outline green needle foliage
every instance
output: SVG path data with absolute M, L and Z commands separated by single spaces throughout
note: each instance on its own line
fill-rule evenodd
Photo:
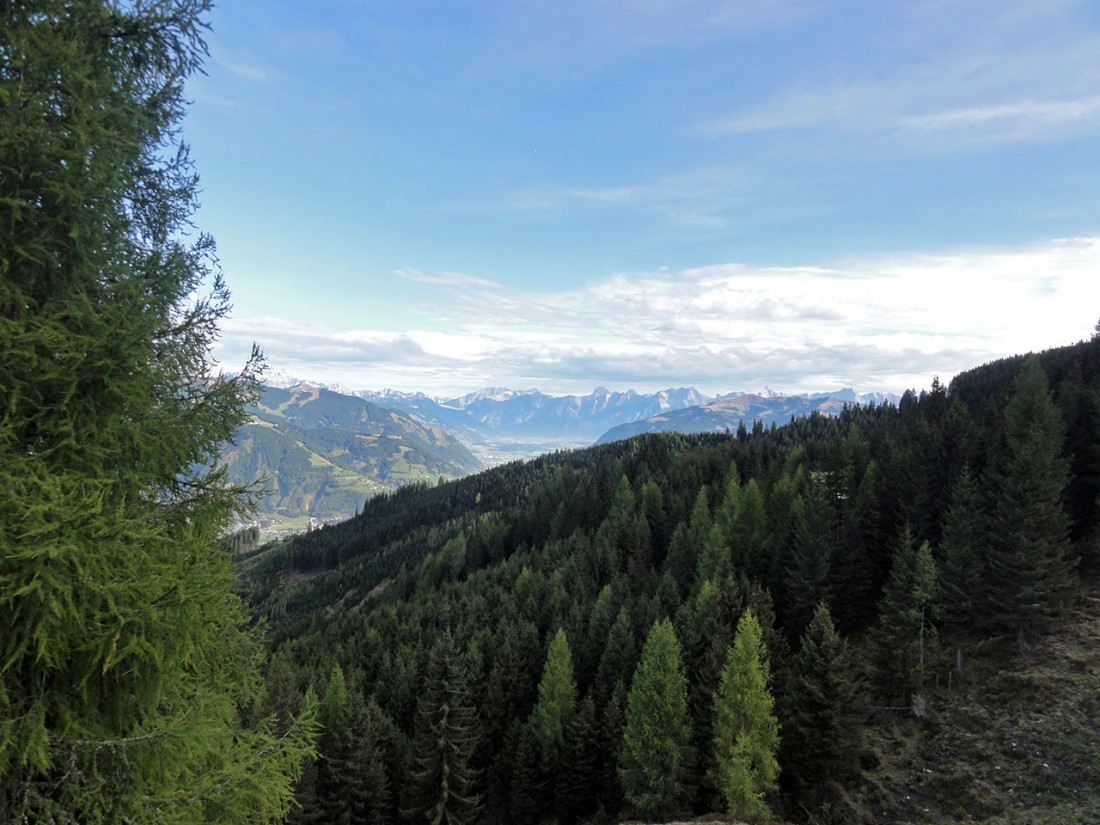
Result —
M 683 811 L 692 792 L 687 781 L 690 766 L 690 732 L 687 703 L 687 685 L 682 663 L 681 649 L 671 622 L 665 619 L 654 623 L 647 637 L 628 697 L 619 772 L 626 798 L 645 816 L 664 816 Z
M 208 353 L 229 305 L 209 237 L 190 231 L 197 181 L 178 133 L 185 78 L 200 66 L 208 0 L 166 0 L 126 3 L 103 0 L 41 0 L 0 5 L 0 743 L 0 821 L 242 821 L 279 819 L 290 805 L 290 782 L 311 747 L 313 707 L 278 735 L 270 721 L 248 730 L 240 719 L 262 696 L 259 649 L 245 630 L 246 615 L 232 589 L 233 571 L 221 541 L 230 516 L 246 502 L 243 490 L 227 485 L 210 460 L 245 418 L 242 407 L 254 393 L 258 353 L 237 377 L 218 375 Z
M 477 821 L 481 810 L 481 796 L 475 789 L 478 776 L 471 763 L 477 745 L 478 727 L 477 713 L 471 702 L 465 669 L 450 632 L 446 631 L 432 652 L 427 683 L 417 705 L 416 734 L 413 744 L 412 763 L 410 771 L 410 804 L 404 813 L 411 821 L 439 825 L 462 825 Z
M 776 756 L 779 745 L 779 727 L 774 711 L 774 700 L 769 688 L 769 664 L 760 626 L 750 610 L 746 610 L 738 624 L 736 635 L 721 673 L 719 687 L 715 694 L 714 735 L 715 765 L 714 780 L 731 813 L 742 817 L 770 818 L 770 811 L 764 799 L 766 793 L 776 790 L 779 766 Z
M 859 689 L 851 652 L 847 643 L 837 632 L 827 605 L 821 602 L 801 641 L 801 647 L 793 662 L 791 683 L 787 694 L 783 742 L 784 774 L 794 788 L 795 797 L 807 810 L 816 811 L 832 807 L 833 799 L 858 772 L 858 755 L 862 722 Z
M 540 746 L 544 760 L 554 765 L 558 763 L 565 740 L 566 733 L 577 705 L 577 689 L 573 671 L 572 657 L 568 641 L 563 629 L 559 628 L 550 645 L 545 666 L 538 688 L 538 701 L 533 712 L 531 722 L 534 734 Z
M 1069 545 L 1070 523 L 1061 501 L 1069 480 L 1068 465 L 1062 454 L 1065 429 L 1060 413 L 1051 398 L 1045 375 L 1036 358 L 1027 359 L 1013 383 L 1011 397 L 1005 407 L 1001 434 L 983 478 L 988 505 L 988 561 L 989 593 L 985 606 L 992 631 L 1005 636 L 1015 636 L 1022 642 L 1054 629 L 1068 608 L 1077 586 Z
M 925 688 L 925 680 L 938 640 L 938 633 L 933 620 L 937 617 L 939 601 L 939 583 L 938 572 L 928 543 L 924 542 L 918 547 L 913 539 L 909 526 L 905 525 L 902 530 L 888 580 L 880 600 L 880 618 L 873 634 L 876 650 L 880 686 L 884 696 L 892 696 L 906 704 L 915 699 L 914 710 L 919 712 L 921 696 Z

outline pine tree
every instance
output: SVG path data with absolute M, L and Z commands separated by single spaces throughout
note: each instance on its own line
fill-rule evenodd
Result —
M 779 727 L 774 712 L 774 700 L 769 688 L 769 664 L 760 626 L 748 609 L 739 622 L 736 635 L 721 673 L 720 685 L 714 696 L 714 721 L 715 783 L 731 813 L 740 816 L 769 819 L 770 811 L 764 800 L 766 794 L 777 789 L 779 767 L 776 756 L 779 745 Z
M 233 570 L 223 539 L 233 513 L 247 503 L 244 491 L 228 486 L 214 459 L 245 418 L 244 406 L 256 390 L 257 357 L 233 378 L 220 374 L 209 352 L 229 305 L 210 237 L 192 230 L 197 182 L 178 128 L 186 106 L 184 82 L 202 64 L 208 0 L 119 3 L 102 0 L 42 0 L 0 6 L 0 432 L 0 810 L 18 821 L 196 821 L 201 818 L 268 820 L 282 818 L 291 803 L 291 782 L 312 750 L 312 707 L 276 738 L 274 719 L 247 728 L 245 711 L 262 697 L 259 648 L 247 631 L 246 610 L 233 591 Z
M 681 650 L 671 622 L 665 619 L 655 623 L 647 637 L 628 696 L 622 748 L 619 763 L 619 774 L 627 800 L 646 816 L 665 816 L 683 810 L 691 794 L 686 771 L 690 763 L 690 732 L 687 709 L 687 688 L 682 663 Z
M 790 687 L 785 698 L 785 718 L 782 751 L 784 771 L 800 804 L 813 812 L 832 805 L 835 791 L 857 775 L 862 723 L 859 712 L 859 687 L 850 650 L 846 641 L 837 633 L 826 603 L 820 603 L 802 640 L 801 647 L 793 661 Z
M 1070 605 L 1076 582 L 1069 554 L 1069 521 L 1060 501 L 1068 481 L 1066 460 L 1062 457 L 1063 428 L 1061 417 L 1050 396 L 1044 374 L 1036 358 L 1028 359 L 1013 383 L 1011 398 L 1005 406 L 1000 437 L 993 450 L 981 484 L 987 501 L 989 550 L 988 555 L 989 589 L 983 606 L 994 633 L 1016 637 L 1020 641 L 1052 630 Z

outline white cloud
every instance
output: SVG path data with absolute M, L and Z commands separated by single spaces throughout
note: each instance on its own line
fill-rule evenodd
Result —
M 222 360 L 241 359 L 253 339 L 261 342 L 271 364 L 301 376 L 367 388 L 386 386 L 456 395 L 486 385 L 536 386 L 548 392 L 581 392 L 598 385 L 646 389 L 693 384 L 711 393 L 771 386 L 788 390 L 821 390 L 849 384 L 868 391 L 926 387 L 936 373 L 946 380 L 957 372 L 999 357 L 1066 344 L 1089 336 L 1100 308 L 1100 238 L 1075 238 L 1015 249 L 950 251 L 939 254 L 903 254 L 853 260 L 820 267 L 758 268 L 733 263 L 685 270 L 618 274 L 580 289 L 531 297 L 497 294 L 496 285 L 481 278 L 451 275 L 435 280 L 438 324 L 429 330 L 336 329 L 269 318 L 231 320 L 225 327 Z M 504 300 L 505 312 L 485 304 L 487 298 Z

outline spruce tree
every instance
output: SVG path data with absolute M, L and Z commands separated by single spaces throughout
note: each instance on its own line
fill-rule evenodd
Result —
M 477 776 L 471 762 L 477 743 L 478 726 L 476 712 L 470 700 L 467 676 L 450 632 L 446 630 L 433 649 L 427 683 L 417 705 L 417 721 L 408 786 L 409 799 L 404 811 L 413 821 L 430 825 L 460 825 L 476 821 L 481 811 L 481 797 L 476 788 Z
M 220 373 L 209 352 L 230 304 L 210 238 L 192 227 L 198 185 L 179 127 L 186 105 L 184 83 L 203 60 L 208 0 L 170 0 L 136 3 L 101 0 L 41 0 L 0 4 L 0 651 L 0 811 L 18 821 L 128 821 L 269 820 L 283 817 L 291 802 L 291 783 L 312 748 L 312 709 L 276 738 L 273 720 L 247 727 L 244 711 L 262 698 L 259 647 L 246 631 L 246 611 L 233 590 L 233 570 L 223 541 L 232 515 L 247 503 L 242 490 L 228 486 L 215 458 L 246 417 L 244 407 L 255 391 L 256 359 L 232 378 Z
M 983 602 L 983 592 L 986 586 L 986 520 L 982 511 L 978 487 L 967 465 L 951 489 L 950 504 L 943 525 L 940 550 L 941 566 L 941 603 L 946 626 L 951 630 L 964 635 L 972 635 L 975 627 L 983 625 L 983 612 L 979 607 Z
M 384 762 L 384 712 L 374 704 L 365 702 L 359 693 L 353 693 L 343 707 L 338 719 L 339 727 L 325 733 L 326 744 L 318 769 L 318 799 L 320 816 L 316 821 L 327 823 L 363 823 L 367 825 L 382 825 L 393 821 L 393 806 L 392 793 Z
M 598 797 L 600 805 L 608 815 L 616 815 L 624 805 L 624 790 L 618 769 L 623 747 L 623 738 L 628 692 L 624 682 L 621 678 L 615 683 L 605 704 L 600 722 L 600 739 L 598 775 Z
M 818 811 L 833 804 L 836 789 L 841 788 L 857 775 L 862 725 L 859 704 L 859 686 L 849 645 L 837 632 L 827 606 L 823 601 L 818 606 L 793 661 L 790 683 L 785 699 L 784 730 L 782 749 L 784 773 L 800 805 L 811 811 Z
M 666 816 L 683 810 L 691 795 L 687 774 L 690 763 L 690 729 L 688 721 L 687 690 L 680 647 L 671 622 L 666 618 L 654 623 L 647 637 L 628 695 L 622 749 L 619 762 L 619 774 L 627 800 L 644 816 Z
M 559 821 L 565 825 L 571 825 L 591 815 L 596 810 L 598 798 L 598 784 L 595 780 L 598 775 L 598 734 L 595 705 L 591 695 L 587 695 L 578 705 L 568 727 L 558 777 L 556 792 L 556 811 Z
M 903 703 L 920 696 L 924 688 L 925 675 L 936 647 L 938 633 L 934 623 L 940 604 L 938 571 L 927 541 L 917 546 L 906 524 L 899 538 L 890 574 L 879 605 L 879 621 L 873 632 L 880 685 L 885 694 L 899 697 Z
M 1062 454 L 1064 433 L 1060 415 L 1048 392 L 1046 378 L 1036 358 L 1028 358 L 1012 385 L 1012 394 L 1004 410 L 999 439 L 994 446 L 982 482 L 989 522 L 987 526 L 989 586 L 983 606 L 994 633 L 1016 637 L 1019 642 L 1052 630 L 1069 606 L 1077 583 L 1069 554 L 1069 520 L 1060 502 L 1068 480 L 1067 463 Z
M 770 818 L 770 811 L 764 799 L 767 793 L 776 790 L 779 767 L 776 756 L 779 745 L 779 727 L 774 712 L 774 700 L 769 687 L 769 664 L 760 626 L 750 610 L 746 610 L 740 621 L 721 674 L 719 687 L 714 696 L 714 781 L 730 813 L 743 817 Z
M 517 724 L 514 755 L 512 759 L 509 804 L 510 821 L 522 825 L 532 825 L 541 821 L 548 810 L 551 790 L 547 782 L 541 749 L 530 724 Z

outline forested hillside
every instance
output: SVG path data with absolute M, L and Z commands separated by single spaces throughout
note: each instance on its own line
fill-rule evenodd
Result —
M 266 529 L 304 528 L 311 518 L 322 521 L 347 519 L 357 511 L 367 497 L 415 481 L 463 476 L 483 466 L 451 433 L 422 423 L 401 412 L 381 408 L 362 399 L 307 385 L 301 385 L 288 389 L 267 387 L 248 409 L 249 421 L 234 434 L 233 443 L 224 450 L 221 457 L 231 482 L 244 485 L 261 482 L 255 515 Z
M 852 408 L 731 435 L 657 434 L 500 467 L 456 482 L 418 486 L 374 499 L 352 521 L 264 547 L 245 563 L 244 582 L 275 652 L 268 678 L 268 706 L 289 713 L 311 687 L 322 696 L 322 755 L 299 787 L 299 821 L 395 821 L 445 812 L 456 822 L 572 822 L 627 813 L 655 819 L 717 811 L 817 822 L 1084 821 L 1100 812 L 1100 790 L 1091 767 L 1100 750 L 1090 652 L 1099 622 L 1087 594 L 1097 569 L 1100 478 L 1100 341 L 988 364 L 891 405 Z

